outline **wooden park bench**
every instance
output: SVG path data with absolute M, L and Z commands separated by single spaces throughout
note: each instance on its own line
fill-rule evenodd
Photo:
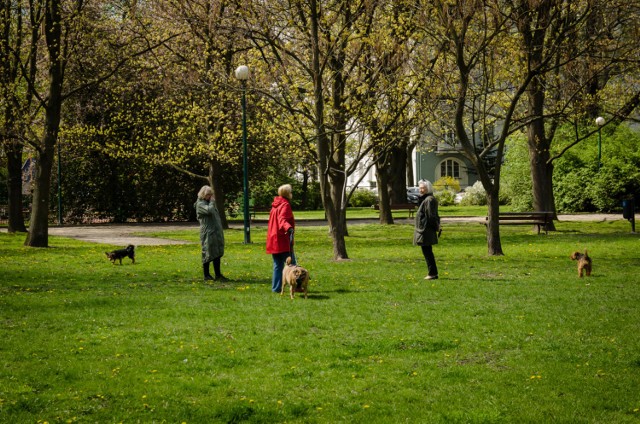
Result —
M 402 204 L 391 204 L 390 207 L 391 212 L 398 211 L 408 211 L 408 217 L 411 218 L 417 208 L 417 205 L 410 203 L 404 203 Z M 379 204 L 374 205 L 374 209 L 379 211 Z
M 254 206 L 250 207 L 250 215 L 251 219 L 256 219 L 256 214 L 259 213 L 265 213 L 269 214 L 271 209 L 270 207 L 257 207 Z
M 542 227 L 547 235 L 548 234 L 547 227 L 548 224 L 552 223 L 554 214 L 553 212 L 499 212 L 499 225 L 526 225 L 537 226 L 537 231 L 539 235 Z M 486 217 L 484 224 L 486 227 L 489 217 Z

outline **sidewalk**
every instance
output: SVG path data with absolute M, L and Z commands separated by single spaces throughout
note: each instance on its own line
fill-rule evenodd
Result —
M 191 230 L 197 233 L 200 225 L 196 222 L 183 223 L 131 224 L 107 224 L 72 226 L 49 226 L 49 235 L 67 237 L 90 242 L 113 245 L 122 245 L 133 244 L 137 246 L 150 245 L 170 245 L 191 244 L 186 241 L 166 239 L 155 237 L 147 237 L 133 234 L 169 231 Z M 589 221 L 593 222 L 616 221 L 624 219 L 621 214 L 578 214 L 574 215 L 558 215 L 559 221 Z M 442 216 L 442 224 L 453 223 L 481 223 L 485 222 L 485 217 L 452 217 Z M 301 226 L 320 226 L 327 225 L 326 220 L 297 220 L 296 225 Z M 379 223 L 378 219 L 354 219 L 347 222 L 351 225 Z M 251 223 L 251 227 L 263 227 L 267 225 L 267 220 L 258 220 Z M 396 224 L 412 224 L 414 219 L 395 219 Z M 234 222 L 230 224 L 230 228 L 243 228 L 243 223 Z M 0 231 L 6 232 L 6 228 Z

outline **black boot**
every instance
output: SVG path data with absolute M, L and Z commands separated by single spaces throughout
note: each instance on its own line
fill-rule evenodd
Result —
M 216 281 L 229 281 L 226 277 L 221 274 L 221 258 L 219 257 L 215 258 L 213 262 L 214 266 L 215 278 Z
M 205 262 L 207 263 L 203 263 L 204 280 L 207 281 L 213 280 L 215 279 L 211 276 L 209 268 L 209 262 Z

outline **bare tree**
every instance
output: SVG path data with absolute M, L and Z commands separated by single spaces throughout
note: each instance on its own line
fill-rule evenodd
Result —
M 33 117 L 31 110 L 33 94 L 27 87 L 28 81 L 33 81 L 35 76 L 39 34 L 38 29 L 42 19 L 43 9 L 36 3 L 31 0 L 25 3 L 21 1 L 15 2 L 5 1 L 0 12 L 0 27 L 1 31 L 0 48 L 0 84 L 2 88 L 0 107 L 3 115 L 2 126 L 0 130 L 0 142 L 7 158 L 8 184 L 8 232 L 26 232 L 25 220 L 23 209 L 22 165 L 25 142 Z
M 585 128 L 594 127 L 595 117 L 603 111 L 602 106 L 607 104 L 615 109 L 608 111 L 614 122 L 624 120 L 637 106 L 640 91 L 631 84 L 617 97 L 621 102 L 606 101 L 602 94 L 608 85 L 619 84 L 619 76 L 629 76 L 637 81 L 638 53 L 637 34 L 639 5 L 637 1 L 611 2 L 598 1 L 577 3 L 560 0 L 537 2 L 522 0 L 515 3 L 513 19 L 521 36 L 519 46 L 528 69 L 538 69 L 526 93 L 528 114 L 524 117 L 526 122 L 532 183 L 533 207 L 536 211 L 555 211 L 555 201 L 553 193 L 553 161 L 560 155 L 552 155 L 556 129 L 572 120 Z M 586 137 L 580 137 L 573 145 Z M 554 229 L 553 222 L 548 229 Z
M 315 149 L 322 199 L 333 243 L 333 255 L 336 260 L 348 259 L 345 240 L 347 228 L 345 220 L 347 168 L 347 146 L 352 124 L 350 109 L 349 87 L 352 83 L 352 73 L 361 54 L 361 34 L 367 34 L 377 2 L 364 1 L 327 3 L 314 0 L 297 0 L 290 2 L 256 2 L 247 18 L 247 30 L 274 77 L 274 88 L 279 90 L 287 111 L 293 112 L 293 119 L 297 121 L 303 120 L 305 127 L 311 130 L 311 140 Z M 309 96 L 298 96 L 304 92 Z M 302 91 L 295 88 L 302 87 Z
M 520 101 L 534 76 L 539 72 L 538 68 L 521 70 L 510 65 L 514 62 L 513 50 L 508 47 L 513 41 L 511 10 L 508 3 L 500 0 L 460 0 L 454 3 L 439 1 L 423 5 L 424 21 L 423 30 L 433 46 L 433 50 L 443 52 L 442 57 L 435 58 L 434 77 L 430 98 L 431 112 L 436 116 L 443 116 L 445 122 L 449 119 L 466 156 L 472 163 L 487 194 L 488 206 L 487 245 L 489 255 L 503 255 L 499 229 L 499 202 L 500 174 L 506 138 L 519 127 L 516 120 Z M 431 58 L 425 58 L 430 64 Z
M 45 68 L 39 68 L 34 75 L 36 79 L 27 81 L 28 88 L 36 100 L 35 109 L 43 111 L 43 128 L 39 139 L 30 139 L 29 143 L 36 153 L 36 165 L 30 226 L 25 245 L 33 247 L 48 247 L 48 215 L 51 195 L 50 191 L 56 144 L 58 140 L 62 115 L 63 102 L 80 91 L 105 81 L 110 78 L 132 58 L 149 52 L 161 45 L 167 39 L 154 43 L 136 31 L 128 38 L 123 31 L 111 31 L 108 25 L 114 22 L 120 23 L 124 16 L 116 16 L 107 8 L 101 8 L 101 2 L 77 2 L 69 0 L 39 0 L 30 5 L 43 11 L 42 31 L 45 54 L 36 62 Z M 71 87 L 65 89 L 66 74 L 69 66 L 76 66 L 80 74 L 86 73 L 86 77 L 82 80 L 75 81 Z M 83 52 L 89 51 L 98 46 L 105 46 L 100 52 L 105 62 L 97 63 L 94 56 L 82 56 Z M 131 12 L 135 11 L 136 6 L 135 2 L 130 5 Z M 133 40 L 141 41 L 135 50 Z M 99 24 L 108 26 L 101 28 Z M 108 36 L 114 37 L 111 41 Z

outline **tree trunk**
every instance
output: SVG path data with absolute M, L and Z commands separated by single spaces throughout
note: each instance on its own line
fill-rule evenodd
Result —
M 8 179 L 7 183 L 8 193 L 8 232 L 12 233 L 17 232 L 26 232 L 23 210 L 22 179 L 22 157 L 23 149 L 21 145 L 11 141 L 7 141 L 5 145 L 5 149 L 7 160 Z
M 533 76 L 527 90 L 527 97 L 529 112 L 532 120 L 528 125 L 527 131 L 530 163 L 530 170 L 532 179 L 533 211 L 550 211 L 555 213 L 555 206 L 552 181 L 553 165 L 549 162 L 551 142 L 545 131 L 545 115 L 546 91 L 547 82 L 545 73 Z M 522 21 L 520 28 L 528 57 L 529 66 L 534 69 L 540 66 L 544 58 L 544 45 L 552 3 L 541 3 L 536 9 L 537 22 L 527 19 Z M 545 229 L 556 230 L 553 221 Z
M 48 247 L 48 217 L 50 198 L 51 173 L 61 117 L 62 95 L 64 76 L 62 60 L 60 55 L 62 39 L 60 8 L 60 0 L 49 0 L 48 5 L 45 9 L 44 30 L 49 58 L 49 87 L 48 100 L 45 106 L 45 125 L 41 149 L 37 150 L 35 185 L 33 196 L 32 209 L 28 236 L 24 244 L 31 247 Z
M 406 152 L 406 183 L 407 187 L 412 187 L 417 185 L 417 181 L 415 181 L 414 172 L 414 166 L 412 158 L 412 154 L 415 147 L 407 147 Z
M 549 150 L 537 151 L 533 149 L 530 142 L 529 148 L 530 158 L 530 166 L 532 182 L 533 206 L 533 211 L 548 211 L 553 212 L 554 219 L 557 219 L 553 189 L 553 163 L 549 162 Z M 552 220 L 547 226 L 546 230 L 551 231 L 555 231 L 555 226 Z
M 502 256 L 503 254 L 501 243 L 499 227 L 499 199 L 497 185 L 495 189 L 487 192 L 488 208 L 488 219 L 486 231 L 487 231 L 487 238 L 488 254 L 491 256 Z
M 387 161 L 388 166 L 386 171 L 388 176 L 388 187 L 391 199 L 391 203 L 407 203 L 406 182 L 406 170 L 407 154 L 406 147 L 403 143 L 402 145 L 391 148 L 389 155 L 389 161 Z
M 527 94 L 530 112 L 535 119 L 528 125 L 528 143 L 532 184 L 533 206 L 534 211 L 549 211 L 554 212 L 554 219 L 556 218 L 552 179 L 553 171 L 553 164 L 549 161 L 551 144 L 546 135 L 544 117 L 545 91 L 544 93 L 545 80 L 543 76 L 536 76 L 532 81 Z M 555 231 L 555 227 L 553 221 L 547 225 L 546 231 Z
M 379 218 L 380 224 L 385 224 L 390 225 L 394 224 L 392 213 L 390 207 L 391 201 L 388 190 L 388 183 L 387 174 L 384 167 L 376 164 L 376 178 L 378 187 L 379 209 Z
M 22 20 L 23 12 L 21 7 L 17 7 L 10 2 L 5 2 L 1 11 L 0 25 L 3 29 L 0 42 L 0 83 L 4 116 L 4 121 L 0 130 L 6 137 L 1 143 L 7 157 L 7 173 L 8 179 L 7 183 L 8 197 L 8 232 L 26 232 L 23 211 L 22 178 L 22 163 L 23 145 L 18 141 L 16 123 L 16 115 L 19 109 L 19 104 L 16 91 L 20 85 L 18 75 L 19 63 L 18 56 L 11 53 L 13 51 L 19 51 L 22 47 Z
M 341 109 L 344 82 L 341 77 L 344 70 L 341 66 L 343 58 L 331 58 L 331 67 L 334 71 L 333 80 L 333 101 L 335 109 L 333 131 L 332 135 L 328 135 L 325 123 L 325 99 L 323 73 L 320 57 L 321 50 L 320 41 L 320 11 L 317 0 L 310 0 L 310 32 L 312 52 L 312 61 L 311 70 L 313 78 L 314 96 L 315 131 L 317 138 L 318 161 L 321 191 L 324 209 L 326 214 L 333 243 L 334 260 L 341 260 L 348 259 L 345 242 L 346 226 L 342 205 L 344 201 L 345 179 L 345 125 L 344 108 Z
M 342 205 L 344 197 L 343 189 L 344 185 L 339 182 L 340 178 L 344 178 L 339 175 L 334 175 L 334 177 L 329 185 L 329 204 L 332 205 L 329 209 L 325 207 L 329 226 L 329 230 L 333 243 L 333 254 L 334 260 L 344 260 L 348 259 L 345 240 L 346 232 L 346 223 L 345 216 L 342 212 Z
M 48 220 L 50 197 L 51 174 L 53 162 L 55 141 L 57 138 L 57 129 L 47 128 L 44 137 L 45 148 L 38 156 L 36 162 L 36 173 L 34 183 L 35 183 L 28 236 L 24 244 L 31 247 L 48 247 Z M 48 125 L 50 118 L 47 117 Z

